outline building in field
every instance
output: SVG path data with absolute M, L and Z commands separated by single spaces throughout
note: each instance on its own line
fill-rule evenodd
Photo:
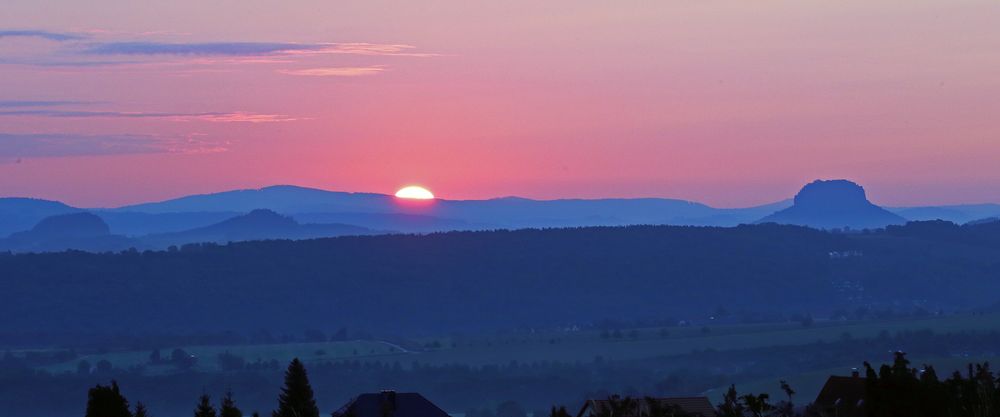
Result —
M 819 416 L 842 417 L 864 417 L 865 379 L 860 377 L 859 372 L 854 371 L 851 376 L 830 376 L 818 395 L 810 409 Z
M 398 393 L 389 390 L 378 393 L 372 393 L 362 394 L 355 398 L 333 413 L 333 417 L 450 417 L 447 413 L 418 393 Z

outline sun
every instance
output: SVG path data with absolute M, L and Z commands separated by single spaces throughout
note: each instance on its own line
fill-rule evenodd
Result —
M 406 199 L 414 199 L 425 200 L 434 199 L 435 197 L 430 191 L 425 188 L 418 186 L 407 186 L 397 191 L 395 194 L 396 197 Z

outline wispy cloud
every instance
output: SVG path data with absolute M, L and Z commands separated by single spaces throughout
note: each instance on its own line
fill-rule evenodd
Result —
M 155 135 L 127 134 L 97 135 L 64 133 L 40 134 L 0 133 L 0 161 L 17 161 L 24 158 L 38 158 L 148 154 L 165 153 L 180 153 L 187 154 L 223 152 L 227 150 L 227 142 L 217 142 L 209 140 L 202 135 L 194 134 L 182 137 L 167 137 Z
M 206 55 L 245 56 L 266 55 L 293 51 L 316 50 L 323 48 L 318 44 L 270 43 L 240 42 L 181 43 L 139 42 L 110 42 L 96 44 L 84 49 L 86 53 L 102 55 Z
M 0 108 L 26 108 L 49 107 L 55 107 L 69 105 L 86 104 L 86 102 L 74 101 L 49 101 L 27 100 L 0 100 Z
M 119 36 L 110 32 L 78 33 L 65 33 L 36 30 L 0 30 L 0 37 L 32 37 L 59 41 L 58 46 L 22 45 L 15 54 L 0 57 L 0 65 L 11 65 L 50 68 L 56 70 L 75 68 L 102 71 L 112 68 L 139 68 L 183 72 L 182 66 L 236 66 L 265 64 L 300 65 L 336 69 L 325 71 L 288 71 L 290 75 L 335 76 L 370 75 L 381 69 L 347 69 L 330 62 L 316 62 L 323 57 L 346 55 L 381 57 L 434 57 L 440 54 L 419 51 L 415 46 L 401 43 L 329 42 L 310 43 L 290 42 L 175 42 L 144 40 L 116 40 L 107 38 Z
M 231 113 L 206 113 L 184 116 L 180 116 L 176 119 L 181 121 L 190 120 L 196 120 L 212 122 L 231 123 L 262 123 L 285 122 L 295 121 L 304 119 L 278 114 L 265 114 L 242 112 L 233 112 Z
M 299 120 L 301 119 L 279 114 L 266 114 L 246 112 L 219 112 L 185 113 L 137 112 L 96 111 L 58 110 L 32 109 L 28 110 L 12 110 L 0 111 L 0 116 L 26 116 L 64 118 L 126 118 L 149 119 L 161 119 L 186 122 L 191 121 L 221 122 L 228 123 L 234 122 L 255 123 L 286 122 Z
M 203 56 L 255 56 L 309 54 L 341 54 L 403 56 L 435 56 L 435 54 L 413 52 L 414 46 L 402 44 L 342 43 L 281 43 L 259 42 L 217 42 L 195 43 L 133 42 L 107 42 L 92 44 L 85 48 L 83 52 L 96 55 L 176 55 Z
M 278 70 L 278 72 L 283 74 L 297 76 L 328 77 L 350 77 L 376 75 L 385 71 L 385 66 L 371 66 L 367 67 L 327 67 L 289 70 Z
M 29 58 L 0 58 L 0 65 L 16 65 L 37 67 L 58 68 L 90 68 L 107 67 L 137 64 L 142 63 L 137 61 L 113 60 L 69 60 L 64 57 L 54 60 L 48 57 L 33 57 Z
M 0 38 L 11 37 L 23 37 L 38 38 L 53 41 L 65 41 L 80 40 L 86 37 L 78 34 L 70 33 L 54 32 L 42 30 L 0 30 Z

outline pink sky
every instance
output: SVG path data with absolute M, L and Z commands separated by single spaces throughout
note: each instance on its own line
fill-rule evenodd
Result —
M 849 178 L 865 185 L 874 202 L 890 205 L 1000 202 L 1000 3 L 993 1 L 718 1 L 605 2 L 556 0 L 547 2 L 393 1 L 336 2 L 324 1 L 181 1 L 162 2 L 5 0 L 0 19 L 0 195 L 51 198 L 82 206 L 110 206 L 229 189 L 291 184 L 337 190 L 391 193 L 405 185 L 418 182 L 445 199 L 482 198 L 511 195 L 539 198 L 652 196 L 688 199 L 724 207 L 747 206 L 789 198 L 804 183 L 816 178 Z

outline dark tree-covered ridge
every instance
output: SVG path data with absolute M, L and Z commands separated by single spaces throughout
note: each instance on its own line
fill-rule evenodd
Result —
M 176 251 L 97 254 L 74 252 L 0 256 L 0 284 L 4 289 L 0 334 L 19 332 L 79 332 L 232 330 L 243 333 L 265 329 L 299 333 L 312 328 L 330 332 L 342 327 L 394 334 L 488 330 L 584 324 L 602 320 L 709 317 L 721 306 L 730 311 L 826 312 L 860 306 L 923 305 L 929 310 L 977 307 L 996 302 L 991 295 L 1000 289 L 1000 243 L 990 234 L 971 231 L 956 235 L 907 226 L 884 232 L 850 234 L 830 233 L 801 227 L 764 224 L 731 228 L 654 226 L 608 227 L 352 237 L 298 241 L 270 241 L 220 245 L 189 245 Z

